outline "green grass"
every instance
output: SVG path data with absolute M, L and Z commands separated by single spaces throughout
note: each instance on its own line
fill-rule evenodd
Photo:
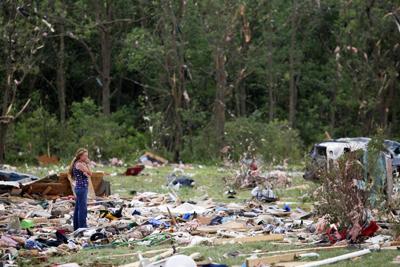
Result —
M 140 251 L 154 250 L 169 247 L 165 246 L 145 247 L 138 247 L 130 248 L 126 247 L 95 249 L 85 249 L 67 256 L 57 257 L 49 257 L 46 262 L 39 261 L 32 259 L 19 261 L 19 266 L 50 266 L 63 263 L 76 262 L 83 266 L 116 266 L 137 261 L 139 259 L 134 255 L 124 255 L 134 253 Z M 241 266 L 249 256 L 247 255 L 241 256 L 240 254 L 250 254 L 257 250 L 262 251 L 278 251 L 300 248 L 292 245 L 282 244 L 274 244 L 262 242 L 257 243 L 239 244 L 233 245 L 229 244 L 214 246 L 206 246 L 202 245 L 186 249 L 181 254 L 189 255 L 195 252 L 200 253 L 205 259 L 209 259 L 217 263 L 223 263 L 229 266 L 237 265 Z M 339 267 L 350 266 L 354 267 L 375 266 L 395 266 L 390 262 L 400 253 L 395 250 L 375 252 L 357 258 L 336 263 L 328 266 Z M 355 249 L 338 249 L 336 250 L 318 252 L 320 260 L 356 251 Z M 233 253 L 239 253 L 240 256 L 229 256 Z M 122 257 L 117 255 L 123 255 Z
M 153 250 L 168 247 L 168 245 L 145 247 L 141 246 L 94 249 L 85 249 L 69 255 L 49 257 L 47 261 L 43 262 L 32 259 L 21 259 L 19 266 L 50 266 L 61 263 L 76 262 L 83 266 L 116 266 L 136 261 L 136 256 L 128 256 L 118 257 L 117 255 L 133 253 L 139 251 Z M 184 200 L 194 200 L 206 195 L 216 202 L 243 202 L 251 196 L 249 190 L 239 190 L 236 199 L 229 199 L 223 194 L 227 189 L 222 178 L 234 174 L 233 170 L 221 169 L 216 166 L 196 167 L 185 170 L 185 174 L 190 176 L 197 182 L 194 189 L 179 189 L 178 194 Z M 129 197 L 131 191 L 143 192 L 148 191 L 163 193 L 170 192 L 166 186 L 166 176 L 173 171 L 174 167 L 169 166 L 153 169 L 145 169 L 140 176 L 126 176 L 122 175 L 108 176 L 105 179 L 111 182 L 112 194 L 118 194 L 123 197 Z M 224 263 L 229 266 L 242 264 L 248 256 L 233 257 L 226 255 L 231 252 L 238 252 L 242 254 L 250 254 L 255 250 L 270 251 L 294 249 L 300 247 L 286 244 L 274 244 L 263 242 L 256 243 L 212 246 L 198 246 L 187 249 L 183 253 L 189 255 L 195 252 L 199 252 L 206 258 L 211 258 L 213 262 Z M 274 190 L 282 202 L 294 202 L 298 204 L 292 204 L 292 209 L 297 206 L 308 210 L 312 208 L 312 203 L 308 202 L 310 198 L 303 199 L 302 196 L 315 190 L 315 185 L 296 176 L 291 183 L 294 188 L 278 189 Z M 390 262 L 400 253 L 396 251 L 382 251 L 363 256 L 359 258 L 338 263 L 330 266 L 390 266 Z M 352 250 L 342 249 L 320 252 L 320 259 L 327 258 L 351 252 Z M 55 167 L 44 169 L 38 169 L 29 167 L 18 170 L 28 172 L 43 176 L 52 169 L 60 170 Z M 115 173 L 120 174 L 124 172 L 125 168 L 107 167 L 98 169 L 110 174 Z
M 198 166 L 193 169 L 185 170 L 185 175 L 188 175 L 196 181 L 196 185 L 194 189 L 188 188 L 181 189 L 177 192 L 183 200 L 187 200 L 207 195 L 216 201 L 226 202 L 227 200 L 223 194 L 226 189 L 222 179 L 225 176 L 230 175 L 230 171 L 221 171 L 217 166 L 207 167 L 198 167 Z M 119 194 L 122 196 L 129 196 L 129 192 L 133 190 L 140 192 L 147 191 L 151 191 L 161 193 L 165 193 L 170 192 L 166 186 L 166 177 L 175 169 L 169 166 L 153 169 L 145 169 L 140 176 L 120 176 L 108 177 L 107 180 L 111 181 L 112 187 L 112 192 Z M 243 192 L 243 194 L 239 194 L 238 199 L 243 200 L 249 197 L 248 192 Z M 104 171 L 109 172 L 108 168 Z M 114 168 L 113 170 L 114 174 L 116 171 Z

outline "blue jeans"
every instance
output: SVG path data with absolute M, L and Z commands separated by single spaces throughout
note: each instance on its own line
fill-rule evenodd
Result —
M 74 230 L 76 230 L 79 228 L 87 228 L 87 222 L 86 224 L 87 214 L 87 202 L 88 188 L 75 188 L 76 199 L 75 204 L 75 208 L 73 218 L 73 222 Z

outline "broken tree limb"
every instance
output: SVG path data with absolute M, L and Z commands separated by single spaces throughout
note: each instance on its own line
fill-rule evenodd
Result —
M 32 99 L 28 99 L 27 101 L 22 108 L 14 117 L 14 119 L 17 119 L 25 110 L 28 106 L 31 100 Z
M 172 225 L 177 226 L 177 223 L 174 216 L 172 215 L 170 210 L 167 206 L 167 210 L 172 223 Z
M 332 140 L 332 138 L 328 131 L 326 131 L 324 132 L 326 139 L 327 140 Z
M 342 255 L 335 257 L 322 260 L 308 263 L 303 265 L 298 266 L 300 267 L 312 267 L 325 265 L 338 262 L 340 261 L 349 259 L 365 255 L 370 253 L 372 252 L 368 249 L 364 249 L 364 250 L 354 252 Z

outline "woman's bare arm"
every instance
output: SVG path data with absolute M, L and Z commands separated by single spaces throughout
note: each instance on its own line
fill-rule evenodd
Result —
M 90 176 L 92 175 L 92 173 L 89 167 L 85 164 L 81 162 L 78 162 L 76 166 L 76 168 L 80 170 L 86 174 Z

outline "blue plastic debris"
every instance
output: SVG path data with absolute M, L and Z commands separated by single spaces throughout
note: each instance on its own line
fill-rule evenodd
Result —
M 284 205 L 283 209 L 287 212 L 290 212 L 291 210 L 290 206 L 288 204 L 284 204 Z
M 150 224 L 154 227 L 157 228 L 161 226 L 163 226 L 165 228 L 169 228 L 170 226 L 171 225 L 167 223 L 156 219 L 151 219 L 145 224 Z
M 191 213 L 187 213 L 183 215 L 182 218 L 182 219 L 187 220 L 189 220 L 192 215 Z
M 43 249 L 43 245 L 40 243 L 34 240 L 30 239 L 28 239 L 25 243 L 25 248 L 30 250 L 32 249 L 36 249 L 41 251 Z

